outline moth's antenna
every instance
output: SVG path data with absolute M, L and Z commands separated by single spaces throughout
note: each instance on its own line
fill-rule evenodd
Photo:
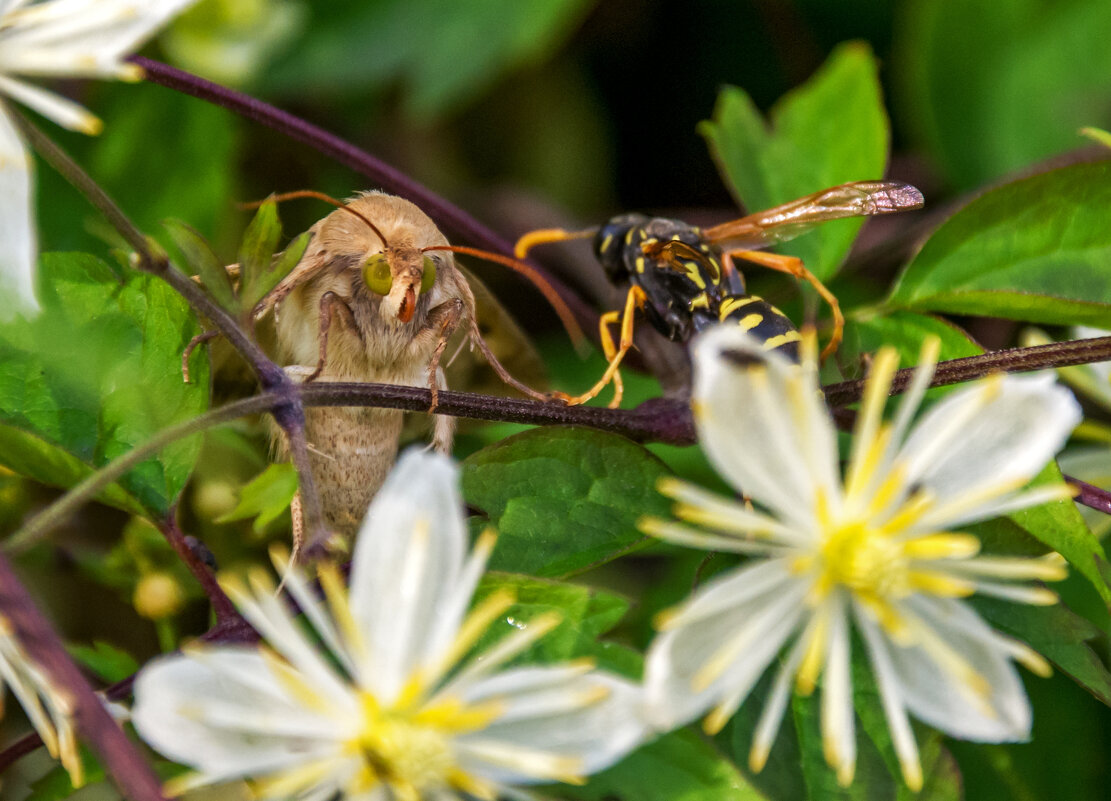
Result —
M 524 262 L 499 254 L 471 247 L 447 245 L 435 245 L 422 248 L 422 252 L 437 250 L 443 250 L 477 257 L 503 265 L 524 276 L 541 292 L 559 317 L 563 326 L 577 350 L 581 348 L 586 340 L 584 333 L 567 305 L 550 284 L 533 268 Z
M 332 205 L 341 210 L 350 213 L 366 224 L 379 238 L 385 247 L 389 247 L 386 238 L 379 228 L 367 217 L 344 203 L 324 193 L 311 190 L 299 190 L 281 194 L 272 195 L 265 200 L 239 204 L 241 208 L 248 209 L 257 208 L 268 200 L 272 200 L 276 202 L 283 202 L 288 200 L 308 198 L 317 199 Z

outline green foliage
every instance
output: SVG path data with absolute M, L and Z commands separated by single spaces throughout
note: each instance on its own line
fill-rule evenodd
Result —
M 67 650 L 80 664 L 106 683 L 115 683 L 135 674 L 139 669 L 139 663 L 128 653 L 102 640 L 97 640 L 91 646 L 72 644 L 67 646 Z
M 89 473 L 142 443 L 167 426 L 198 416 L 208 406 L 208 363 L 203 354 L 194 352 L 190 365 L 194 383 L 182 383 L 181 353 L 199 328 L 183 300 L 159 279 L 131 272 L 121 280 L 104 262 L 84 254 L 44 254 L 40 262 L 41 314 L 32 321 L 16 320 L 0 328 L 0 463 L 16 472 L 54 486 L 70 487 Z M 165 515 L 191 473 L 200 444 L 196 437 L 180 440 L 134 469 L 98 497 L 104 502 L 135 513 L 160 518 Z
M 231 510 L 218 518 L 216 522 L 223 523 L 241 520 L 255 519 L 251 526 L 256 534 L 262 534 L 270 524 L 288 510 L 298 487 L 298 479 L 294 467 L 288 463 L 270 465 L 241 489 L 237 505 Z
M 1111 201 L 1111 160 L 1065 167 L 1022 179 L 979 196 L 943 223 L 928 240 L 901 276 L 887 302 L 891 308 L 1000 317 L 1037 322 L 1111 328 L 1111 232 L 1106 223 L 1106 211 Z
M 882 178 L 887 160 L 889 132 L 874 58 L 866 44 L 853 43 L 837 47 L 824 66 L 805 84 L 787 95 L 772 109 L 767 123 L 743 89 L 728 86 L 719 96 L 712 121 L 702 123 L 699 130 L 705 136 L 722 175 L 738 201 L 753 213 L 841 183 Z M 823 280 L 836 274 L 860 228 L 861 220 L 843 220 L 824 224 L 819 229 L 785 246 L 783 250 L 802 259 L 813 273 Z
M 898 352 L 901 366 L 911 366 L 918 363 L 922 346 L 927 338 L 937 337 L 941 343 L 939 359 L 944 360 L 977 355 L 984 351 L 966 333 L 942 318 L 930 315 L 907 312 L 894 312 L 884 315 L 871 316 L 862 314 L 847 321 L 844 342 L 837 353 L 838 363 L 858 367 L 864 357 L 884 346 L 894 347 Z M 859 377 L 853 369 L 854 377 Z
M 1101 635 L 1099 629 L 1061 604 L 1047 607 L 1035 607 L 1021 606 L 985 596 L 980 596 L 971 600 L 972 605 L 992 626 L 1011 635 L 1032 647 L 1104 704 L 1111 706 L 1111 674 L 1088 643 Z
M 640 446 L 616 435 L 580 429 L 547 428 L 521 433 L 471 455 L 463 464 L 463 493 L 467 503 L 483 512 L 500 535 L 490 564 L 493 569 L 517 571 L 545 577 L 567 576 L 613 559 L 649 541 L 635 526 L 641 515 L 668 515 L 671 504 L 655 491 L 655 483 L 668 472 L 665 466 Z
M 1106 102 L 1106 88 L 1111 80 L 1111 55 L 1105 34 L 1111 27 L 1111 6 L 1099 0 L 1013 0 L 991 3 L 970 3 L 963 0 L 916 0 L 905 3 L 896 58 L 902 80 L 899 111 L 944 169 L 948 179 L 961 189 L 970 189 L 1056 153 L 1079 146 L 1075 131 L 1082 125 L 1108 125 L 1111 111 Z
M 283 93 L 289 91 L 364 94 L 398 80 L 405 84 L 407 109 L 416 118 L 427 118 L 448 113 L 474 97 L 507 70 L 543 61 L 590 8 L 590 0 L 519 0 L 510 4 L 493 0 L 459 3 L 448 0 L 386 0 L 377 3 L 331 2 L 326 9 L 315 6 L 313 38 L 300 44 L 270 75 L 269 86 Z M 369 30 L 372 56 L 367 55 Z
M 736 767 L 701 736 L 688 728 L 669 733 L 635 751 L 615 766 L 593 776 L 581 787 L 559 788 L 560 795 L 590 801 L 620 798 L 629 801 L 655 801 L 662 798 L 671 801 L 757 801 L 767 798 L 750 785 Z
M 615 626 L 628 610 L 628 602 L 616 595 L 573 584 L 537 579 L 529 576 L 492 572 L 482 578 L 475 595 L 475 604 L 495 591 L 508 590 L 517 598 L 514 604 L 484 635 L 474 650 L 479 653 L 503 637 L 517 630 L 520 621 L 528 622 L 542 615 L 556 613 L 560 620 L 559 625 L 515 660 L 519 663 L 549 663 L 606 653 L 606 649 L 597 641 L 600 636 Z
M 184 262 L 194 270 L 215 301 L 225 310 L 233 313 L 238 311 L 238 303 L 233 285 L 225 267 L 202 236 L 186 223 L 176 220 L 166 220 L 163 225 L 171 239 L 183 256 Z
M 309 236 L 307 232 L 297 237 L 278 258 L 274 258 L 281 236 L 281 225 L 278 217 L 277 204 L 273 199 L 268 199 L 261 206 L 244 234 L 239 254 L 241 289 L 239 293 L 241 307 L 244 312 L 254 308 L 300 260 L 308 244 Z

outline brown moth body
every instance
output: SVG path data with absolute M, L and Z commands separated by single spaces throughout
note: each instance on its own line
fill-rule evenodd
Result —
M 347 206 L 372 222 L 386 241 L 357 216 L 339 208 L 312 227 L 313 237 L 302 259 L 268 299 L 267 306 L 274 309 L 277 356 L 289 374 L 301 380 L 378 382 L 446 389 L 439 362 L 448 338 L 458 326 L 474 322 L 475 300 L 450 251 L 422 252 L 422 248 L 448 244 L 436 226 L 417 206 L 402 198 L 370 191 L 351 200 Z M 375 408 L 306 408 L 306 435 L 327 528 L 349 541 L 394 462 L 404 413 L 398 410 Z M 454 429 L 454 418 L 435 415 L 433 445 L 442 452 L 450 452 Z M 371 291 L 365 274 L 372 257 L 379 270 L 376 276 L 388 281 L 388 292 Z M 277 458 L 289 458 L 284 434 L 274 425 L 271 438 Z M 294 550 L 301 547 L 299 504 L 294 501 Z M 430 259 L 436 270 L 430 287 L 424 277 Z

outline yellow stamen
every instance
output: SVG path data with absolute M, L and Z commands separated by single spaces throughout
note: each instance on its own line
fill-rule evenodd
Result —
M 298 702 L 308 708 L 320 712 L 325 712 L 329 710 L 328 705 L 324 699 L 317 691 L 316 687 L 308 682 L 301 672 L 292 667 L 286 660 L 267 646 L 261 644 L 258 650 L 273 675 Z
M 770 746 L 763 743 L 758 744 L 754 743 L 751 748 L 748 759 L 748 765 L 752 773 L 760 773 L 766 765 L 770 752 Z
M 920 537 L 907 542 L 903 546 L 904 553 L 909 559 L 926 560 L 961 559 L 974 556 L 980 551 L 980 541 L 976 536 L 964 533 L 938 533 Z
M 921 791 L 923 786 L 923 777 L 921 765 L 918 759 L 912 759 L 900 759 L 900 766 L 904 781 L 908 787 L 912 792 L 917 793 Z
M 796 691 L 803 696 L 808 696 L 813 693 L 825 659 L 826 649 L 830 626 L 828 606 L 824 606 L 815 614 L 819 615 L 814 621 L 807 634 L 807 640 L 803 657 L 796 675 Z
M 369 657 L 369 645 L 361 627 L 355 619 L 351 608 L 347 589 L 337 566 L 331 563 L 322 563 L 318 569 L 318 578 L 332 617 L 343 641 L 358 663 L 365 663 Z
M 975 593 L 975 584 L 970 581 L 955 578 L 949 575 L 933 571 L 919 570 L 908 571 L 907 577 L 910 587 L 915 590 L 936 596 L 957 598 L 968 597 Z
M 859 410 L 846 483 L 847 493 L 852 494 L 854 489 L 862 485 L 865 454 L 875 450 L 876 438 L 881 425 L 882 416 L 892 379 L 898 366 L 898 355 L 894 348 L 884 347 L 876 353 L 869 376 L 865 385 L 864 396 Z
M 452 665 L 458 662 L 476 643 L 489 626 L 516 602 L 516 593 L 508 588 L 501 588 L 488 596 L 469 612 L 450 647 L 442 660 L 443 666 Z M 529 624 L 530 626 L 541 625 L 541 616 Z
M 720 732 L 731 717 L 733 712 L 732 706 L 722 704 L 714 708 L 705 718 L 702 723 L 702 730 L 709 736 L 713 736 Z

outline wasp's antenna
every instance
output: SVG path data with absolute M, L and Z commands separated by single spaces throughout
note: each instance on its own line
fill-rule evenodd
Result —
M 500 254 L 464 246 L 442 245 L 435 245 L 422 248 L 422 252 L 441 250 L 473 256 L 501 264 L 526 277 L 545 297 L 559 317 L 563 326 L 577 349 L 581 348 L 586 339 L 584 333 L 567 305 L 550 284 L 533 268 L 523 262 Z
M 249 209 L 257 208 L 268 200 L 272 200 L 276 202 L 283 202 L 288 200 L 308 198 L 321 200 L 343 211 L 350 213 L 366 224 L 378 237 L 382 242 L 384 247 L 389 247 L 388 241 L 382 232 L 369 218 L 342 202 L 324 193 L 312 190 L 299 190 L 282 194 L 272 195 L 265 200 L 239 204 L 240 208 Z

